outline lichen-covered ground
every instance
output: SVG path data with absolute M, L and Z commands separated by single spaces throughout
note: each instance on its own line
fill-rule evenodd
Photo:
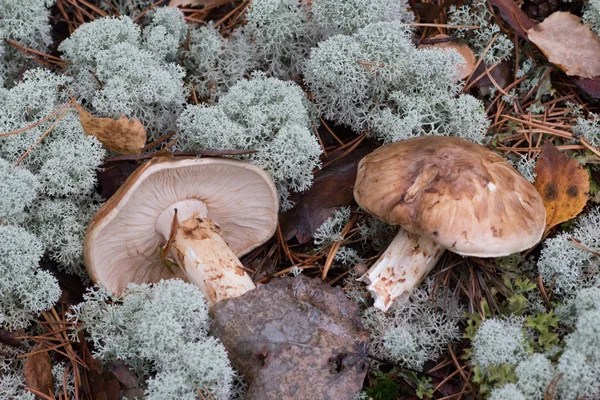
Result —
M 344 357 L 357 357 L 366 367 L 351 393 L 335 393 L 337 399 L 575 399 L 600 397 L 600 120 L 600 2 L 545 0 L 434 1 L 372 0 L 0 0 L 0 399 L 225 399 L 272 398 L 274 391 L 247 390 L 254 377 L 243 377 L 220 340 L 211 335 L 211 314 L 199 288 L 175 279 L 159 282 L 138 282 L 117 294 L 91 279 L 84 261 L 84 237 L 89 221 L 140 164 L 159 157 L 230 157 L 250 162 L 265 170 L 275 184 L 279 201 L 278 227 L 273 237 L 240 259 L 254 283 L 267 285 L 283 276 L 305 275 L 342 290 L 352 302 L 353 317 L 370 340 L 345 344 L 357 350 L 318 366 L 323 374 L 344 373 Z M 358 279 L 375 263 L 399 230 L 358 207 L 353 191 L 359 160 L 380 146 L 421 136 L 454 136 L 482 145 L 506 159 L 539 193 L 547 214 L 542 240 L 530 249 L 501 258 L 463 257 L 447 251 L 426 278 L 385 312 L 373 306 L 372 295 Z M 262 374 L 261 387 L 293 384 Z M 307 384 L 299 368 L 292 382 Z M 329 306 L 344 308 L 328 293 Z M 462 45 L 463 53 L 441 48 Z

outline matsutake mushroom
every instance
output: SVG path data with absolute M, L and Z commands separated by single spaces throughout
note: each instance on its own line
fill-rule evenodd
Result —
M 121 187 L 100 209 L 91 221 L 85 237 L 84 254 L 87 269 L 95 282 L 101 281 L 111 291 L 120 292 L 130 283 L 151 283 L 170 278 L 177 277 L 193 283 L 203 291 L 208 301 L 213 304 L 223 299 L 239 296 L 255 287 L 238 258 L 264 243 L 274 234 L 277 225 L 278 195 L 273 181 L 265 171 L 247 162 L 216 158 L 180 159 L 155 159 L 146 163 L 136 170 Z
M 538 243 L 544 231 L 546 214 L 542 200 L 536 189 L 505 160 L 485 147 L 454 137 L 430 136 L 410 139 L 383 146 L 363 158 L 359 164 L 354 193 L 357 203 L 372 215 L 390 224 L 401 226 L 400 231 L 379 259 L 359 280 L 366 282 L 375 300 L 375 306 L 386 311 L 396 298 L 415 287 L 436 264 L 446 249 L 465 256 L 488 257 L 500 257 L 525 250 Z

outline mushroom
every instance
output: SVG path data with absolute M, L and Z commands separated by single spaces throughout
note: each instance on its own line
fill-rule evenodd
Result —
M 213 304 L 223 299 L 239 296 L 255 287 L 238 258 L 264 243 L 274 234 L 277 225 L 278 195 L 273 181 L 265 171 L 247 162 L 216 158 L 170 160 L 157 158 L 146 163 L 137 169 L 120 188 L 99 210 L 89 225 L 84 242 L 84 256 L 87 268 L 94 282 L 102 281 L 110 291 L 120 292 L 130 283 L 151 283 L 170 278 L 177 277 L 193 283 L 203 291 L 208 301 Z
M 546 215 L 542 199 L 532 184 L 525 179 L 502 157 L 482 146 L 454 137 L 429 136 L 409 139 L 380 147 L 360 161 L 354 191 L 355 200 L 364 209 L 377 218 L 393 225 L 401 226 L 400 231 L 379 259 L 359 280 L 366 282 L 375 300 L 374 306 L 386 311 L 396 298 L 415 287 L 436 264 L 446 249 L 464 256 L 499 257 L 528 249 L 538 243 L 544 231 Z

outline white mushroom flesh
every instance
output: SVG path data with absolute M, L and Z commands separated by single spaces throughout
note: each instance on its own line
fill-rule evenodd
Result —
M 245 271 L 242 264 L 221 236 L 219 227 L 210 218 L 196 214 L 181 223 L 176 222 L 177 229 L 172 235 L 170 227 L 159 226 L 157 230 L 169 233 L 166 237 L 167 243 L 168 257 L 175 261 L 185 274 L 190 282 L 198 286 L 205 295 L 210 304 L 214 304 L 224 299 L 237 297 L 255 288 L 253 281 Z
M 406 292 L 410 292 L 431 270 L 438 262 L 445 250 L 442 246 L 427 237 L 411 233 L 401 228 L 398 234 L 375 264 L 358 280 L 366 283 L 374 299 L 374 307 L 386 311 L 396 299 Z

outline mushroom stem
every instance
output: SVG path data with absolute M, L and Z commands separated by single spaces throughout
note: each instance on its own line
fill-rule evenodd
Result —
M 375 301 L 374 306 L 386 312 L 393 302 L 405 292 L 409 292 L 420 283 L 423 278 L 438 262 L 445 249 L 434 241 L 424 236 L 411 233 L 401 228 L 397 235 L 374 265 L 358 280 L 366 283 Z
M 196 214 L 178 225 L 168 251 L 168 257 L 174 259 L 190 281 L 201 289 L 211 305 L 228 298 L 238 297 L 246 292 L 255 288 L 253 281 L 244 270 L 242 265 L 235 253 L 231 250 L 220 234 L 220 228 L 209 218 L 201 218 Z

